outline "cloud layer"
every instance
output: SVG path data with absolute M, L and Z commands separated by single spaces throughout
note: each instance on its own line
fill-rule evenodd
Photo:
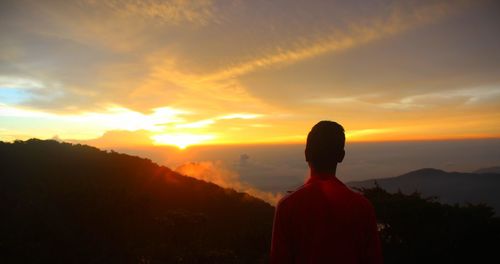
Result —
M 181 174 L 216 184 L 222 187 L 234 189 L 234 190 L 247 193 L 251 195 L 259 198 L 273 205 L 275 205 L 283 195 L 280 193 L 275 193 L 262 191 L 251 186 L 247 183 L 242 182 L 237 172 L 232 171 L 224 165 L 224 163 L 220 161 L 204 161 L 200 162 L 189 162 L 181 165 L 174 170 Z

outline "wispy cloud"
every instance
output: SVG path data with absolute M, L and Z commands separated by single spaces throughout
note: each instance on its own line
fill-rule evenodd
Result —
M 324 33 L 326 36 L 319 40 L 313 40 L 301 39 L 297 40 L 298 47 L 287 49 L 278 48 L 276 52 L 258 57 L 249 61 L 233 65 L 224 70 L 210 74 L 201 77 L 201 80 L 216 80 L 234 78 L 257 70 L 274 66 L 290 64 L 319 56 L 326 53 L 341 51 L 395 34 L 411 28 L 435 21 L 448 15 L 464 8 L 465 1 L 457 1 L 452 4 L 448 2 L 439 2 L 429 5 L 420 6 L 413 9 L 403 9 L 398 6 L 394 6 L 389 16 L 359 23 L 353 23 L 344 31 L 338 32 Z
M 221 69 L 210 72 L 195 73 L 188 71 L 181 71 L 179 65 L 182 58 L 173 59 L 172 56 L 162 60 L 161 55 L 151 60 L 155 62 L 148 77 L 142 84 L 133 91 L 132 97 L 168 90 L 173 101 L 180 102 L 186 102 L 197 107 L 212 108 L 222 105 L 239 108 L 253 106 L 272 112 L 282 111 L 275 105 L 271 105 L 265 102 L 265 98 L 259 98 L 252 94 L 252 87 L 242 86 L 239 81 L 240 77 L 259 70 L 263 70 L 273 67 L 280 67 L 293 64 L 330 53 L 343 51 L 399 33 L 409 29 L 433 22 L 463 9 L 465 5 L 463 1 L 452 4 L 445 2 L 437 2 L 432 4 L 417 6 L 413 8 L 403 6 L 393 5 L 388 15 L 374 18 L 364 21 L 353 22 L 342 30 L 332 29 L 323 31 L 320 38 L 316 37 L 309 39 L 302 37 L 297 38 L 294 43 L 274 49 L 274 51 L 258 55 L 249 60 L 226 65 Z M 216 105 L 206 106 L 208 100 Z M 211 99 L 200 101 L 196 98 Z M 234 58 L 234 62 L 241 59 Z
M 122 0 L 110 0 L 106 1 L 90 0 L 86 0 L 85 2 L 95 8 L 103 7 L 107 7 L 122 16 L 125 16 L 134 19 L 140 18 L 147 19 L 157 19 L 160 23 L 177 24 L 187 22 L 199 25 L 203 25 L 208 23 L 214 19 L 213 8 L 213 4 L 211 0 L 148 0 L 144 1 Z
M 224 115 L 219 117 L 217 118 L 219 119 L 253 119 L 264 116 L 261 114 L 243 113 L 235 113 L 233 114 Z
M 447 106 L 451 103 L 458 105 L 468 105 L 479 104 L 483 101 L 492 99 L 500 96 L 500 86 L 488 86 L 486 87 L 480 87 L 459 89 L 448 91 L 433 92 L 408 96 L 394 102 L 388 102 L 379 104 L 380 107 L 391 109 L 407 110 L 418 109 L 442 106 Z
M 304 102 L 312 104 L 329 104 L 333 105 L 346 104 L 359 104 L 366 103 L 365 100 L 367 98 L 374 97 L 378 95 L 368 94 L 370 95 L 345 96 L 343 98 L 342 96 L 336 97 L 329 97 L 313 98 L 305 99 Z
M 42 82 L 28 78 L 17 77 L 7 76 L 0 76 L 0 89 L 3 88 L 25 89 L 39 89 L 44 87 L 44 85 Z
M 55 134 L 60 134 L 60 137 L 76 139 L 86 139 L 98 137 L 108 130 L 127 130 L 131 131 L 142 130 L 153 132 L 163 131 L 166 125 L 185 121 L 181 116 L 187 114 L 183 110 L 166 107 L 153 109 L 152 113 L 146 114 L 128 109 L 120 106 L 112 105 L 102 112 L 85 112 L 69 114 L 58 114 L 6 105 L 0 103 L 0 118 L 8 118 L 15 121 L 4 124 L 6 128 L 14 133 L 20 133 L 17 130 L 21 129 L 31 122 L 39 121 L 47 125 L 37 127 L 38 133 L 43 137 L 51 137 Z M 58 130 L 65 133 L 55 133 L 49 131 L 58 131 Z
M 228 114 L 211 118 L 183 124 L 178 124 L 174 127 L 181 128 L 202 128 L 215 124 L 217 121 L 222 120 L 241 119 L 243 120 L 259 118 L 259 117 L 265 116 L 261 114 L 243 113 L 231 113 L 233 114 Z

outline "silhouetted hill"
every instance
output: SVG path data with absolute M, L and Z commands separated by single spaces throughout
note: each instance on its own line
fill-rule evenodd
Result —
M 33 139 L 11 143 L 0 142 L 0 231 L 0 263 L 266 263 L 272 225 L 273 207 L 259 199 L 202 181 L 180 175 L 147 159 L 111 152 L 102 151 L 93 147 Z
M 475 171 L 473 172 L 476 173 L 495 173 L 500 174 L 500 166 L 493 166 L 495 167 L 482 168 Z
M 390 192 L 396 192 L 400 189 L 403 193 L 410 194 L 416 191 L 420 192 L 424 196 L 436 196 L 440 202 L 451 204 L 458 203 L 464 204 L 469 203 L 477 204 L 480 203 L 485 203 L 493 207 L 498 215 L 500 212 L 500 174 L 494 173 L 474 173 L 452 172 L 446 172 L 441 170 L 429 168 L 425 168 L 407 173 L 398 177 L 352 182 L 348 183 L 349 186 L 356 187 L 371 187 L 375 186 L 375 182 L 382 188 Z M 480 172 L 485 170 L 479 170 Z

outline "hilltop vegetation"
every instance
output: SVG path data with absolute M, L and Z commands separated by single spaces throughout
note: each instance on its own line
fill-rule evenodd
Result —
M 376 211 L 383 248 L 385 263 L 486 263 L 497 258 L 497 252 L 500 241 L 500 219 L 493 217 L 494 213 L 492 208 L 484 204 L 451 205 L 438 203 L 435 197 L 424 198 L 417 192 L 408 195 L 401 192 L 389 193 L 377 185 L 374 187 L 361 190 L 372 203 Z
M 102 151 L 93 147 L 33 139 L 11 143 L 0 143 L 0 210 L 2 214 L 0 221 L 0 263 L 225 263 L 266 263 L 270 244 L 273 213 L 273 207 L 262 201 L 245 194 L 222 188 L 216 185 L 180 175 L 165 167 L 158 166 L 149 160 L 117 153 Z
M 464 205 L 468 203 L 478 204 L 485 203 L 494 208 L 498 216 L 500 213 L 500 175 L 497 171 L 499 167 L 493 167 L 478 170 L 474 173 L 456 172 L 446 172 L 441 170 L 429 168 L 413 171 L 396 177 L 347 183 L 349 186 L 369 188 L 375 186 L 375 183 L 383 189 L 393 193 L 400 191 L 406 194 L 411 194 L 416 191 L 427 197 L 430 196 L 436 196 L 437 200 L 442 203 L 451 204 L 459 203 Z
M 267 263 L 274 208 L 268 204 L 251 196 L 178 174 L 149 160 L 118 153 L 102 151 L 93 147 L 33 139 L 11 143 L 0 142 L 0 240 L 0 263 Z M 453 263 L 462 262 L 481 263 L 494 258 L 500 241 L 500 220 L 493 216 L 493 209 L 485 205 L 442 205 L 434 198 L 422 198 L 419 193 L 405 194 L 400 192 L 390 193 L 378 186 L 360 189 L 373 204 L 377 212 L 386 263 Z

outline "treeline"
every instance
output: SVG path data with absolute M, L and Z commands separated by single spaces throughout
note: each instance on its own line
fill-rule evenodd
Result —
M 500 247 L 500 218 L 494 216 L 493 208 L 484 204 L 450 205 L 437 202 L 437 197 L 423 198 L 418 192 L 408 195 L 401 192 L 390 193 L 376 185 L 375 187 L 359 189 L 372 203 L 376 211 L 382 243 L 385 263 L 487 263 L 499 257 L 497 251 Z
M 178 174 L 147 159 L 101 150 L 87 146 L 32 139 L 10 143 L 0 142 L 0 263 L 267 263 L 270 244 L 274 207 L 251 196 Z M 407 195 L 400 193 L 391 194 L 378 187 L 362 190 L 375 207 L 380 225 L 386 263 L 453 263 L 467 261 L 476 263 L 494 256 L 500 242 L 500 225 L 491 208 L 485 205 L 453 206 L 440 204 L 432 198 L 422 198 L 419 194 Z

